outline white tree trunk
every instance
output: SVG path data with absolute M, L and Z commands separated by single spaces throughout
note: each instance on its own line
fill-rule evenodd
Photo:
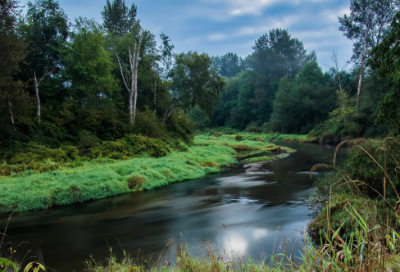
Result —
M 361 63 L 360 71 L 360 75 L 357 93 L 357 98 L 356 111 L 358 114 L 359 110 L 360 102 L 361 91 L 363 83 L 364 75 L 364 70 L 365 62 L 367 51 L 367 42 L 369 31 L 369 27 L 368 27 L 365 35 L 364 42 L 364 46 Z
M 37 114 L 39 125 L 41 122 L 41 107 L 39 91 L 39 82 L 38 82 L 36 77 L 36 73 L 34 71 L 34 83 L 36 99 L 36 116 Z
M 46 76 L 50 75 L 53 71 L 52 69 L 51 71 L 47 73 L 38 81 L 36 77 L 36 72 L 34 72 L 34 78 L 33 76 L 35 90 L 36 100 L 37 110 L 37 114 L 39 125 L 41 122 L 41 105 L 40 101 L 39 86 L 41 82 Z
M 9 112 L 12 126 L 13 126 L 14 131 L 16 131 L 14 117 L 12 107 L 12 103 L 10 99 L 9 93 L 7 93 L 8 98 L 6 99 L 8 100 Z
M 133 125 L 135 124 L 136 116 L 136 109 L 138 92 L 137 89 L 137 78 L 140 50 L 140 48 L 143 37 L 143 33 L 139 37 L 139 42 L 134 41 L 133 47 L 133 51 L 129 50 L 129 70 L 128 66 L 123 64 L 117 53 L 116 55 L 119 65 L 124 84 L 129 94 L 129 114 L 130 124 Z M 127 80 L 130 79 L 130 81 Z

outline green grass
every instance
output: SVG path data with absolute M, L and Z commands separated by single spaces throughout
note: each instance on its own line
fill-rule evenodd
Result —
M 46 209 L 51 207 L 94 200 L 131 192 L 127 180 L 134 175 L 144 178 L 143 184 L 133 187 L 134 191 L 154 189 L 175 182 L 199 178 L 211 173 L 219 173 L 219 167 L 235 163 L 234 150 L 224 146 L 209 146 L 199 147 L 195 146 L 190 148 L 188 152 L 174 152 L 163 158 L 148 158 L 144 157 L 121 161 L 105 160 L 95 160 L 87 162 L 81 162 L 82 166 L 43 173 L 39 173 L 32 171 L 27 171 L 10 176 L 0 178 L 0 211 L 4 213 L 13 211 L 20 212 L 32 210 Z
M 240 163 L 249 163 L 264 162 L 271 161 L 284 158 L 288 156 L 288 154 L 281 154 L 277 155 L 265 156 L 250 158 L 245 160 Z
M 303 143 L 314 142 L 318 142 L 318 138 L 313 136 L 305 135 L 286 134 L 272 133 L 255 133 L 241 132 L 237 132 L 227 135 L 222 133 L 218 130 L 214 131 L 211 131 L 200 135 L 202 136 L 217 137 L 224 137 L 229 139 L 234 140 L 237 135 L 241 135 L 244 141 L 248 140 L 253 141 L 268 142 L 272 143 L 273 142 L 296 142 Z
M 195 137 L 195 146 L 190 147 L 186 152 L 173 151 L 167 156 L 156 158 L 144 155 L 140 157 L 126 160 L 116 160 L 108 158 L 94 159 L 89 161 L 79 160 L 71 162 L 68 166 L 43 173 L 33 170 L 24 171 L 0 178 L 0 213 L 6 213 L 14 211 L 19 212 L 44 209 L 52 207 L 78 203 L 105 198 L 135 191 L 152 190 L 176 182 L 200 178 L 211 173 L 218 173 L 222 167 L 237 163 L 235 156 L 237 151 L 248 150 L 255 152 L 271 152 L 282 148 L 263 141 L 257 141 L 248 139 L 239 142 L 229 135 L 219 137 L 199 136 Z

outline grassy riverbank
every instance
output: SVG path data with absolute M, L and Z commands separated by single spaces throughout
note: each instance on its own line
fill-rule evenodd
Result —
M 76 167 L 71 167 L 72 162 L 66 167 L 42 173 L 32 170 L 24 171 L 7 176 L 0 177 L 0 212 L 5 213 L 13 211 L 20 212 L 50 208 L 54 206 L 59 206 L 105 198 L 131 192 L 155 189 L 176 182 L 199 178 L 211 173 L 218 173 L 222 167 L 237 163 L 236 151 L 250 150 L 254 152 L 271 153 L 282 148 L 266 142 L 250 140 L 238 141 L 229 135 L 225 136 L 221 135 L 220 137 L 199 136 L 195 138 L 195 145 L 183 152 L 173 151 L 166 156 L 157 158 L 145 155 L 135 158 L 123 160 L 117 160 L 105 158 L 82 161 L 80 160 Z

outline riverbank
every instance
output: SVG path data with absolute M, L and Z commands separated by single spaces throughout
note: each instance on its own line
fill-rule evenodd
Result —
M 72 167 L 42 173 L 31 170 L 13 174 L 9 176 L 0 178 L 0 212 L 4 213 L 46 209 L 53 207 L 85 202 L 137 191 L 152 190 L 176 182 L 200 178 L 208 174 L 219 172 L 221 168 L 237 163 L 237 151 L 259 152 L 263 154 L 267 153 L 274 157 L 274 151 L 285 152 L 281 147 L 263 141 L 247 140 L 242 141 L 236 140 L 230 135 L 222 135 L 218 137 L 196 136 L 194 145 L 183 152 L 174 151 L 164 157 L 156 158 L 145 156 L 126 160 L 98 159 L 80 162 L 78 167 Z

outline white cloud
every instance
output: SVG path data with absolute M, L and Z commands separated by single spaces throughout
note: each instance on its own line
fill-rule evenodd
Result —
M 256 15 L 261 15 L 265 9 L 276 4 L 282 3 L 282 0 L 202 0 L 210 3 L 219 3 L 224 5 L 227 9 L 227 13 L 231 16 Z M 305 4 L 309 4 L 323 2 L 329 2 L 333 0 L 287 0 L 283 3 L 294 5 Z
M 225 40 L 227 37 L 227 35 L 220 33 L 213 33 L 215 34 L 211 34 L 208 36 L 208 40 L 213 41 L 218 41 Z
M 249 26 L 238 29 L 234 35 L 236 37 L 253 35 L 266 33 L 267 32 L 275 28 L 279 28 L 284 29 L 288 28 L 296 23 L 300 21 L 301 17 L 297 15 L 293 16 L 286 16 L 282 18 L 276 18 L 261 22 L 256 26 Z

